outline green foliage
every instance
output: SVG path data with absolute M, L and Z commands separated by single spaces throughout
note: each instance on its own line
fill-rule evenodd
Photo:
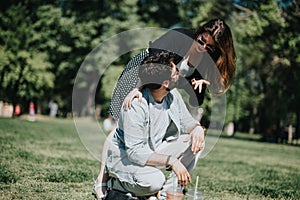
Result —
M 190 1 L 181 1 L 179 8 L 182 25 L 183 27 L 190 28 L 197 28 L 205 22 L 211 19 L 217 18 L 221 18 L 225 20 L 227 22 L 230 17 L 230 15 L 233 10 L 233 1 L 225 1 L 221 2 L 217 0 L 206 1 L 192 0 Z
M 171 25 L 175 25 L 179 23 L 180 23 L 179 8 L 180 10 L 179 2 L 177 1 L 170 1 L 167 3 L 163 2 L 165 1 L 155 0 L 144 0 L 140 1 L 136 1 L 138 2 L 137 6 L 137 14 L 140 16 L 141 20 L 150 26 L 157 26 L 165 28 L 169 28 Z
M 208 20 L 217 17 L 223 18 L 232 30 L 237 57 L 237 69 L 234 84 L 226 95 L 227 101 L 227 110 L 226 123 L 233 121 L 239 124 L 239 130 L 245 130 L 253 126 L 259 133 L 275 124 L 278 128 L 285 126 L 286 116 L 292 113 L 297 117 L 294 124 L 297 128 L 297 134 L 300 134 L 299 90 L 300 86 L 300 57 L 299 50 L 300 36 L 298 2 L 294 1 L 227 1 L 221 2 L 216 0 L 208 1 L 191 0 L 187 1 L 174 1 L 170 2 L 141 0 L 111 1 L 106 0 L 74 1 L 65 1 L 53 2 L 37 0 L 21 2 L 13 1 L 3 3 L 0 15 L 0 99 L 15 103 L 20 103 L 27 107 L 28 102 L 32 100 L 39 103 L 45 107 L 50 99 L 58 100 L 60 111 L 65 114 L 71 111 L 73 89 L 76 76 L 79 82 L 78 86 L 85 96 L 96 90 L 96 96 L 92 96 L 84 103 L 82 110 L 92 110 L 91 102 L 96 98 L 96 104 L 101 104 L 104 109 L 108 108 L 113 86 L 117 78 L 108 74 L 98 83 L 91 83 L 95 76 L 103 73 L 103 67 L 108 59 L 96 54 L 94 58 L 88 58 L 90 63 L 85 72 L 78 75 L 78 70 L 91 51 L 111 37 L 123 31 L 131 29 L 151 26 L 196 28 Z M 124 39 L 125 43 L 121 45 L 117 43 L 106 48 L 102 53 L 121 51 L 120 46 L 147 43 L 143 37 L 132 36 Z M 136 52 L 129 52 L 113 62 L 109 67 L 121 70 L 129 60 Z M 207 99 L 203 106 L 210 113 L 210 98 Z
M 296 27 L 294 20 L 299 17 L 293 16 L 293 23 L 288 22 L 287 9 L 293 9 L 292 13 L 296 12 L 291 6 L 283 7 L 275 1 L 268 1 L 266 2 L 252 3 L 256 6 L 245 6 L 236 5 L 237 8 L 233 14 L 234 22 L 231 26 L 235 37 L 238 60 L 237 65 L 238 68 L 233 88 L 232 106 L 228 107 L 235 107 L 234 117 L 243 121 L 248 121 L 248 125 L 244 124 L 244 127 L 253 127 L 259 132 L 264 131 L 270 127 L 276 125 L 277 129 L 286 125 L 284 122 L 288 113 L 294 111 L 289 108 L 293 101 L 289 97 L 294 93 L 291 88 L 299 87 L 298 81 L 291 79 L 291 74 L 297 74 L 297 72 L 291 73 L 290 66 L 297 66 L 292 64 L 296 62 L 294 52 L 299 52 L 299 50 L 293 50 L 290 40 L 295 41 L 299 32 Z M 242 111 L 241 116 L 237 110 Z
M 23 99 L 28 101 L 32 99 L 41 99 L 45 95 L 45 91 L 53 87 L 53 80 L 54 78 L 53 74 L 48 71 L 51 65 L 47 60 L 47 54 L 42 52 L 36 51 L 32 37 L 34 34 L 34 29 L 31 23 L 31 21 L 28 15 L 28 10 L 20 4 L 15 5 L 17 6 L 12 6 L 3 14 L 1 14 L 0 26 L 0 39 L 2 42 L 1 47 L 0 45 L 2 58 L 0 68 L 1 74 L 0 79 L 1 85 L 0 98 L 11 102 L 15 104 L 18 100 Z M 20 13 L 16 17 L 15 13 Z
M 106 111 L 108 111 L 109 103 L 112 95 L 112 91 L 113 91 L 118 79 L 118 78 L 121 74 L 123 70 L 123 67 L 121 66 L 111 66 L 106 69 L 101 78 L 101 85 L 105 86 L 106 87 L 102 87 L 100 91 L 100 96 L 102 94 L 103 96 L 107 101 L 101 104 L 102 108 L 102 110 L 105 114 Z

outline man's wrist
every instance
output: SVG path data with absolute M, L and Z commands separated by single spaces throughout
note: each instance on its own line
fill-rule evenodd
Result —
M 196 125 L 199 126 L 203 131 L 204 136 L 206 136 L 206 132 L 207 132 L 205 127 L 199 124 L 200 125 Z
M 173 168 L 174 165 L 177 160 L 177 158 L 170 155 L 169 157 L 168 155 L 168 162 L 166 166 L 168 167 L 166 168 Z

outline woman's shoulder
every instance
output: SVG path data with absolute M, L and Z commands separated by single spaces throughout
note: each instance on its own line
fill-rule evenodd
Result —
M 127 68 L 136 67 L 140 65 L 141 63 L 145 58 L 146 57 L 149 55 L 148 49 L 147 49 L 145 50 L 144 50 L 137 54 L 133 57 L 132 58 L 128 63 L 126 67 Z

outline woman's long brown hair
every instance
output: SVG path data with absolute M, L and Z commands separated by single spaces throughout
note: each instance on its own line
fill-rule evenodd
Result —
M 224 88 L 219 93 L 225 93 L 232 83 L 235 72 L 236 65 L 235 67 L 236 56 L 231 31 L 228 25 L 221 19 L 213 19 L 197 29 L 195 33 L 194 39 L 197 39 L 200 34 L 207 32 L 211 35 L 215 42 L 216 48 L 214 52 L 210 53 L 211 58 L 213 59 L 219 71 L 221 78 L 221 82 Z

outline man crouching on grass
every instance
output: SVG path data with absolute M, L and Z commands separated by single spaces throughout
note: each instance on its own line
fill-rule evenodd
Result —
M 166 181 L 162 170 L 167 168 L 171 169 L 176 174 L 178 184 L 184 186 L 191 182 L 191 176 L 190 174 L 194 167 L 204 146 L 204 131 L 198 122 L 191 116 L 184 103 L 180 94 L 175 88 L 178 77 L 178 72 L 176 66 L 173 62 L 175 54 L 168 52 L 163 52 L 159 54 L 145 58 L 139 69 L 139 76 L 143 85 L 142 94 L 143 96 L 142 103 L 139 103 L 137 98 L 133 100 L 131 109 L 127 110 L 122 109 L 117 128 L 109 144 L 106 162 L 106 170 L 110 178 L 108 182 L 109 190 L 106 199 L 121 199 L 122 194 L 140 197 L 145 197 L 156 196 L 159 192 L 162 198 L 166 195 L 166 191 L 172 187 L 172 177 Z

